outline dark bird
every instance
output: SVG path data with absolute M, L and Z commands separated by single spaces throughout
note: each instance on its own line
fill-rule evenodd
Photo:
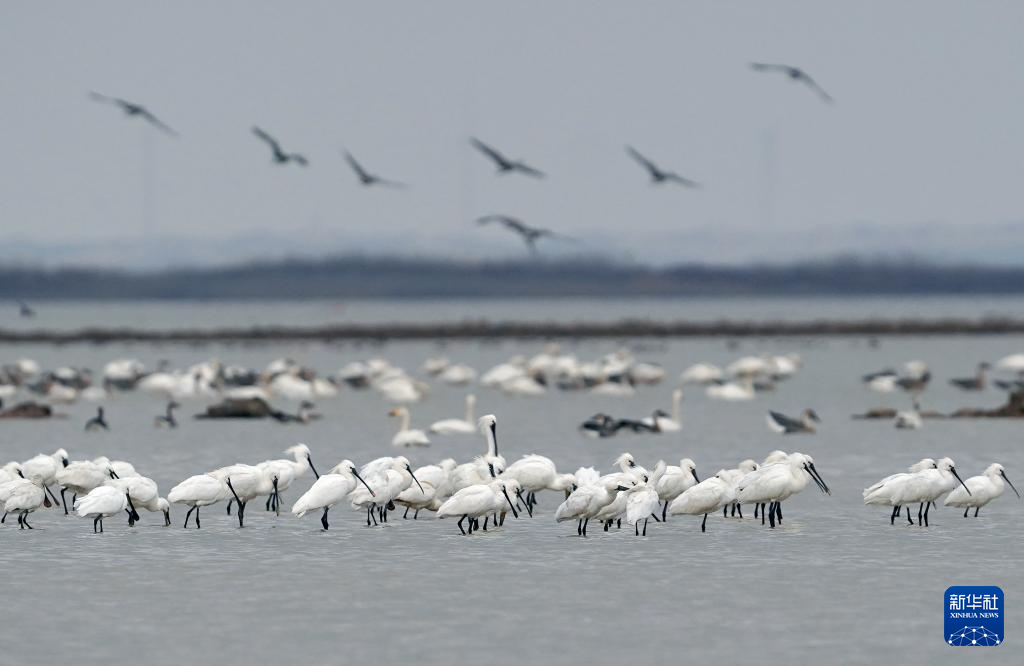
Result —
M 308 401 L 302 401 L 296 414 L 291 414 L 281 411 L 272 411 L 269 416 L 281 423 L 298 423 L 307 424 L 313 419 L 320 417 L 310 411 L 316 406 Z
M 974 391 L 985 390 L 987 383 L 987 372 L 992 366 L 986 362 L 982 362 L 977 367 L 976 373 L 975 377 L 967 378 L 955 378 L 950 380 L 950 384 L 961 390 L 968 391 Z
M 24 301 L 18 301 L 19 308 L 19 312 L 21 317 L 30 318 L 35 316 L 35 311 Z
M 254 126 L 252 130 L 255 135 L 269 145 L 273 153 L 272 157 L 274 162 L 281 165 L 285 165 L 289 162 L 294 162 L 302 166 L 308 166 L 308 161 L 302 154 L 296 153 L 288 153 L 283 150 L 277 140 L 275 139 L 259 127 Z
M 165 415 L 158 415 L 154 420 L 154 425 L 157 427 L 177 428 L 178 423 L 174 414 L 174 409 L 180 407 L 179 402 L 171 401 L 167 403 Z
M 650 175 L 652 184 L 660 184 L 668 182 L 674 182 L 687 187 L 696 188 L 700 187 L 699 183 L 689 179 L 682 177 L 671 171 L 667 171 L 662 169 L 631 146 L 626 146 L 626 152 L 644 167 Z
M 799 68 L 782 64 L 751 63 L 751 68 L 756 71 L 761 72 L 779 72 L 788 76 L 792 81 L 803 83 L 820 96 L 822 100 L 828 103 L 834 103 L 833 99 L 818 83 L 803 70 Z
M 90 97 L 95 100 L 104 103 L 115 105 L 122 109 L 127 116 L 135 116 L 141 118 L 170 136 L 178 136 L 178 133 L 159 119 L 145 107 L 139 104 L 133 103 L 123 99 L 108 96 L 95 92 L 90 92 Z
M 98 407 L 96 416 L 90 419 L 86 422 L 84 430 L 90 432 L 101 430 L 109 430 L 109 426 L 105 420 L 104 411 L 104 407 Z
M 813 409 L 806 409 L 798 420 L 775 411 L 769 411 L 767 417 L 767 423 L 770 429 L 780 434 L 812 433 L 816 432 L 816 423 L 820 423 L 820 419 Z
M 344 154 L 346 160 L 359 179 L 362 185 L 367 186 L 377 185 L 395 188 L 407 188 L 407 184 L 382 178 L 365 170 L 362 166 L 347 150 Z
M 599 438 L 605 438 L 613 436 L 617 432 L 616 423 L 616 419 L 609 415 L 602 413 L 598 413 L 583 422 L 579 427 L 580 432 L 588 437 Z
M 508 173 L 517 171 L 526 175 L 538 178 L 543 178 L 546 174 L 528 165 L 523 160 L 511 160 L 499 151 L 475 138 L 470 139 L 471 144 L 495 163 L 499 173 Z
M 908 376 L 899 378 L 895 381 L 895 385 L 903 390 L 913 394 L 919 394 L 927 388 L 931 378 L 931 374 L 928 370 L 921 374 Z
M 518 234 L 527 246 L 531 253 L 536 253 L 536 241 L 542 238 L 549 238 L 567 240 L 575 240 L 570 237 L 562 235 L 547 229 L 529 226 L 516 218 L 504 215 L 487 215 L 477 219 L 477 223 L 483 225 L 493 222 L 499 223 L 509 230 Z

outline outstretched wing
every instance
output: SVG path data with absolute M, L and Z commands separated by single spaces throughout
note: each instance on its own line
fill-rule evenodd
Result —
M 151 124 L 169 135 L 177 137 L 178 133 L 159 119 L 147 109 L 142 108 L 138 113 Z
M 804 81 L 804 83 L 821 97 L 826 103 L 833 103 L 834 99 L 810 76 L 807 73 L 800 70 L 797 76 L 800 80 Z
M 660 174 L 659 168 L 651 161 L 634 148 L 627 145 L 626 148 L 626 152 L 645 168 L 649 171 L 652 176 L 656 176 Z
M 361 180 L 366 181 L 375 180 L 358 162 L 347 150 L 345 153 L 345 159 L 353 170 Z
M 482 216 L 475 221 L 479 224 L 488 224 L 492 222 L 497 222 L 507 227 L 512 228 L 518 227 L 521 231 L 526 226 L 520 221 L 509 216 L 503 215 L 492 214 L 490 215 Z
M 684 186 L 697 189 L 701 187 L 699 183 L 681 176 L 675 173 L 669 173 L 665 175 L 665 179 L 675 182 Z
M 795 69 L 788 65 L 769 63 L 755 63 L 751 63 L 751 68 L 756 71 L 777 71 L 789 74 Z
M 544 178 L 545 174 L 539 170 L 520 161 L 513 164 L 514 169 L 524 174 L 538 178 Z
M 472 145 L 499 165 L 503 165 L 508 163 L 508 159 L 496 149 L 486 144 L 474 137 L 470 137 L 470 142 Z
M 279 144 L 273 137 L 257 126 L 254 126 L 251 131 L 258 137 L 269 145 L 275 153 L 280 153 L 282 152 Z

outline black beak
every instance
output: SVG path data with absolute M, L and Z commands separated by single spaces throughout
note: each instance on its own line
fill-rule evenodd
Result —
M 621 492 L 623 491 L 627 491 L 630 489 L 621 485 L 618 485 L 616 489 L 616 490 Z
M 373 490 L 359 474 L 354 467 L 351 470 L 353 474 L 367 489 L 370 493 L 372 497 L 375 497 L 375 493 Z
M 164 513 L 165 521 L 165 526 L 170 526 L 171 524 L 170 514 L 169 510 L 166 510 L 162 513 Z
M 691 469 L 691 474 L 697 483 L 701 483 L 696 472 L 695 469 Z
M 972 495 L 969 489 L 963 481 L 959 476 L 955 469 L 956 468 L 951 467 L 950 470 L 954 476 L 961 484 L 964 488 L 968 495 Z
M 422 486 L 418 480 L 415 476 L 410 466 L 408 464 L 407 466 L 407 470 L 409 471 L 410 475 L 417 485 L 422 493 L 426 493 L 425 492 L 422 487 Z
M 316 478 L 319 480 L 320 476 L 312 462 L 311 457 L 311 456 L 307 454 L 307 460 Z
M 488 467 L 492 478 L 496 478 L 495 470 L 493 465 L 492 463 L 488 463 Z
M 831 491 L 817 472 L 812 462 L 807 464 L 805 464 L 805 469 L 809 474 L 824 494 L 831 495 Z
M 117 474 L 115 473 L 113 469 L 109 469 L 108 471 L 111 478 L 113 479 L 117 479 L 119 478 Z
M 1018 498 L 1022 497 L 1021 496 L 1020 494 L 1006 475 L 1004 471 L 999 472 L 1001 475 L 1014 491 Z
M 23 479 L 25 478 L 21 469 L 18 469 L 17 472 L 19 477 L 23 478 Z
M 62 466 L 66 468 L 69 464 L 69 460 L 67 458 L 63 458 L 65 459 L 62 459 Z
M 505 497 L 507 502 L 509 505 L 514 517 L 518 519 L 518 513 L 507 492 L 507 489 L 503 487 L 502 492 Z
M 518 489 L 516 492 L 517 500 L 523 502 L 527 509 L 529 515 L 532 519 L 532 508 L 529 502 L 526 501 L 522 496 L 522 489 Z
M 495 455 L 498 455 L 498 448 L 496 430 L 496 423 L 490 423 L 490 429 L 492 433 L 492 437 L 494 442 L 494 451 Z

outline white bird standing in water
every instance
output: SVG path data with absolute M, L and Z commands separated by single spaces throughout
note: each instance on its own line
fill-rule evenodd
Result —
M 720 508 L 725 508 L 734 503 L 735 496 L 732 484 L 721 477 L 722 471 L 714 476 L 706 479 L 689 488 L 672 501 L 668 510 L 672 515 L 703 515 L 701 526 L 701 531 L 706 532 L 706 522 L 708 514 L 716 511 Z
M 257 467 L 269 470 L 277 477 L 277 485 L 275 491 L 268 496 L 266 510 L 273 510 L 279 515 L 281 502 L 280 493 L 288 489 L 294 480 L 300 478 L 311 470 L 316 478 L 320 476 L 313 465 L 309 446 L 303 443 L 298 443 L 284 450 L 284 453 L 293 455 L 293 460 L 283 459 L 270 460 L 259 463 Z
M 273 469 L 243 464 L 237 464 L 215 470 L 211 475 L 224 481 L 238 506 L 237 516 L 240 528 L 244 527 L 244 512 L 248 501 L 260 496 L 269 495 L 277 492 L 278 478 Z
M 579 536 L 586 536 L 586 527 L 589 519 L 595 517 L 603 508 L 614 501 L 619 492 L 626 491 L 636 485 L 636 481 L 625 481 L 622 474 L 604 476 L 595 484 L 590 484 L 578 487 L 557 509 L 555 515 L 556 523 L 574 519 L 578 521 L 577 532 Z
M 413 519 L 418 519 L 419 511 L 425 509 L 436 511 L 447 498 L 451 496 L 450 476 L 456 467 L 455 459 L 447 458 L 435 465 L 428 465 L 417 468 L 414 473 L 421 485 L 411 485 L 400 493 L 395 500 L 395 504 L 407 507 L 402 519 L 407 518 L 410 509 L 415 511 Z
M 666 470 L 666 465 L 663 461 L 659 461 L 651 475 L 642 484 L 638 484 L 627 493 L 626 508 L 626 520 L 630 524 L 635 526 L 635 536 L 646 536 L 647 525 L 650 517 L 654 516 L 660 505 L 659 495 L 656 489 L 657 484 Z M 644 524 L 642 534 L 639 528 L 639 519 L 643 519 Z
M 414 483 L 422 490 L 422 486 L 413 472 L 408 459 L 403 456 L 391 458 L 390 466 L 372 475 L 368 474 L 364 475 L 365 487 L 356 487 L 349 496 L 351 506 L 355 509 L 365 509 L 367 513 L 367 525 L 377 524 L 377 518 L 382 522 L 387 522 L 387 512 L 394 509 L 394 501 L 400 494 Z M 378 517 L 373 516 L 373 509 L 377 509 Z
M 664 503 L 661 514 L 664 521 L 669 503 L 686 490 L 700 482 L 697 475 L 694 461 L 689 458 L 682 458 L 679 466 L 667 466 L 655 484 L 659 497 Z
M 28 514 L 33 512 L 41 506 L 49 508 L 51 505 L 50 500 L 43 488 L 43 479 L 37 474 L 28 479 L 22 479 L 10 482 L 4 493 L 5 497 L 3 501 L 5 516 L 9 513 L 18 515 L 18 522 L 21 529 L 33 529 L 27 520 Z
M 183 528 L 187 528 L 190 517 L 195 511 L 195 521 L 197 529 L 201 528 L 199 517 L 199 508 L 230 498 L 232 494 L 224 482 L 211 474 L 201 474 L 190 477 L 173 487 L 166 497 L 170 503 L 183 504 L 189 507 Z
M 115 515 L 123 511 L 127 511 L 129 515 L 129 526 L 133 526 L 139 518 L 130 497 L 130 493 L 113 486 L 101 486 L 94 489 L 84 496 L 77 499 L 74 504 L 74 508 L 79 516 L 85 518 L 92 517 L 94 524 L 94 532 L 103 533 L 103 518 Z
M 741 503 L 758 503 L 762 510 L 762 524 L 764 520 L 764 505 L 768 502 L 768 518 L 770 526 L 774 529 L 776 520 L 781 524 L 781 502 L 802 490 L 812 479 L 823 493 L 830 495 L 830 490 L 815 469 L 814 462 L 810 456 L 800 453 L 792 453 L 787 456 L 785 462 L 765 465 L 744 477 L 737 486 L 736 499 Z
M 982 475 L 970 477 L 964 482 L 962 487 L 955 488 L 945 500 L 944 506 L 965 507 L 964 518 L 968 516 L 969 508 L 975 508 L 974 517 L 978 516 L 979 509 L 1002 495 L 1005 490 L 1005 485 L 1009 484 L 1019 499 L 1021 495 L 1007 477 L 1003 466 L 998 463 L 993 463 L 986 469 Z
M 728 484 L 733 499 L 730 504 L 731 508 L 731 512 L 733 516 L 738 515 L 742 520 L 742 505 L 735 500 L 735 495 L 738 484 L 746 475 L 758 469 L 759 465 L 753 459 L 747 459 L 740 462 L 736 468 L 730 469 L 720 470 L 716 476 Z M 729 507 L 723 507 L 723 517 L 727 517 L 729 512 Z
M 57 482 L 56 477 L 57 472 L 69 464 L 68 452 L 64 448 L 60 448 L 51 455 L 39 454 L 19 465 L 24 478 L 29 479 L 38 476 L 41 480 L 42 487 L 56 504 L 57 499 L 49 487 Z
M 514 517 L 518 518 L 518 513 L 511 499 L 509 490 L 518 495 L 520 490 L 518 482 L 513 479 L 495 479 L 486 484 L 476 484 L 459 490 L 440 506 L 437 512 L 438 518 L 460 516 L 458 526 L 463 535 L 473 534 L 479 517 L 487 516 L 482 530 L 487 531 L 487 523 L 489 516 L 501 510 L 506 502 Z M 469 518 L 469 531 L 464 530 L 462 523 Z
M 902 495 L 903 486 L 909 480 L 911 476 L 924 470 L 938 468 L 935 460 L 931 458 L 925 458 L 907 468 L 909 472 L 892 474 L 865 489 L 862 494 L 865 505 L 880 505 L 893 507 L 890 519 L 890 525 L 894 524 L 895 519 L 900 513 L 902 506 L 895 503 L 897 497 Z M 909 507 L 907 511 L 908 520 L 913 524 Z
M 398 447 L 423 446 L 427 446 L 431 443 L 428 437 L 422 430 L 410 428 L 410 415 L 409 410 L 405 407 L 396 407 L 388 412 L 389 416 L 402 418 L 399 430 L 392 439 L 392 445 Z
M 353 463 L 347 459 L 342 461 L 322 476 L 318 476 L 312 487 L 297 500 L 290 511 L 300 519 L 308 512 L 323 509 L 321 520 L 324 531 L 328 530 L 329 526 L 327 519 L 330 508 L 343 501 L 361 482 L 369 492 L 371 497 L 375 496 L 374 492 L 361 477 Z
M 535 494 L 543 490 L 550 490 L 566 492 L 571 490 L 575 480 L 572 474 L 558 474 L 557 470 L 553 461 L 546 457 L 533 454 L 529 454 L 513 462 L 500 477 L 517 480 L 522 490 L 527 492 L 525 499 L 528 514 L 532 517 L 533 506 L 537 504 Z
M 169 507 L 169 501 L 159 496 L 158 484 L 151 478 L 140 476 L 117 478 L 108 479 L 104 485 L 116 488 L 123 492 L 127 493 L 136 509 L 143 508 L 150 512 L 162 512 L 165 526 L 171 525 Z M 130 516 L 129 526 L 139 519 L 137 512 L 133 521 Z
M 455 492 L 471 485 L 484 484 L 501 475 L 507 467 L 506 459 L 498 453 L 496 429 L 497 420 L 494 414 L 488 414 L 481 417 L 478 422 L 478 426 L 486 441 L 486 453 L 469 463 L 465 463 L 457 466 L 451 475 L 451 491 Z

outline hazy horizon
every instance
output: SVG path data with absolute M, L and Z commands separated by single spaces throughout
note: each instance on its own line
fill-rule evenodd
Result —
M 0 261 L 46 265 L 77 264 L 146 268 L 357 252 L 411 256 L 503 259 L 525 255 L 518 239 L 472 222 L 480 214 L 507 213 L 578 239 L 541 246 L 547 255 L 597 254 L 647 264 L 784 262 L 850 254 L 869 257 L 909 255 L 946 262 L 1017 264 L 1024 248 L 1017 168 L 1024 141 L 1017 118 L 1024 103 L 1023 45 L 1016 34 L 1024 6 L 1004 2 L 983 11 L 955 2 L 860 3 L 843 6 L 793 2 L 738 6 L 672 2 L 630 7 L 610 2 L 518 3 L 514 6 L 453 3 L 346 4 L 184 3 L 173 8 L 111 2 L 8 7 L 1 29 L 0 52 L 12 66 L 0 83 L 9 108 L 0 135 L 9 157 L 0 167 L 0 197 L 6 230 Z M 545 180 L 494 175 L 493 167 L 467 144 L 474 135 L 547 172 Z M 86 96 L 90 90 L 141 102 L 182 135 L 173 139 Z M 801 65 L 837 100 L 833 106 L 779 75 L 753 73 L 751 60 Z M 704 187 L 650 186 L 646 175 L 623 151 L 627 143 Z M 249 133 L 258 124 L 310 159 L 309 169 L 273 166 L 268 149 Z M 361 189 L 340 155 L 348 148 L 374 173 L 413 184 L 409 191 Z

